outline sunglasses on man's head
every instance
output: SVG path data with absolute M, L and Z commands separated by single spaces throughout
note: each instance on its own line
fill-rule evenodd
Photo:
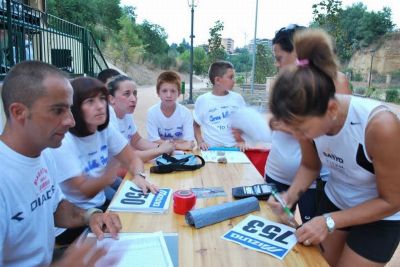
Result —
M 305 28 L 304 26 L 300 26 L 296 24 L 291 24 L 286 27 L 281 28 L 280 30 L 275 33 L 283 32 L 281 33 L 286 32 L 290 32 L 294 31 L 298 29 Z

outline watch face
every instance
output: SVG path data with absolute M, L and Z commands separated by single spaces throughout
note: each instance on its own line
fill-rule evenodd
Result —
M 335 224 L 332 218 L 331 217 L 327 217 L 326 220 L 326 222 L 329 232 L 332 232 L 334 230 Z

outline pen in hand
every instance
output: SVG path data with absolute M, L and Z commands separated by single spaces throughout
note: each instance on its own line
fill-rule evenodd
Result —
M 289 219 L 289 223 L 292 227 L 296 228 L 299 226 L 295 220 L 295 216 L 294 215 L 281 196 L 277 191 L 276 188 L 272 188 L 271 191 L 271 193 L 276 200 L 277 201 L 278 201 L 284 211 L 287 215 Z
M 279 202 L 284 211 L 288 216 L 289 217 L 289 221 L 288 221 L 291 226 L 297 229 L 301 227 L 295 220 L 294 215 L 287 205 L 279 193 L 276 189 L 277 188 L 271 188 L 271 193 L 275 199 Z M 325 253 L 325 250 L 322 244 L 320 243 L 319 245 L 321 252 Z

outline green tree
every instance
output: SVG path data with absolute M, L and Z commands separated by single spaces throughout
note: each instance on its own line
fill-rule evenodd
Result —
M 89 28 L 93 27 L 96 23 L 97 19 L 95 6 L 91 0 L 65 0 L 61 1 L 57 0 L 47 0 L 48 8 L 48 12 L 51 14 L 73 23 L 85 27 L 89 27 Z
M 340 58 L 343 60 L 347 59 L 351 53 L 351 49 L 345 41 L 345 32 L 341 26 L 340 21 L 341 16 L 343 11 L 342 6 L 342 1 L 338 0 L 322 0 L 321 2 L 313 5 L 313 19 L 312 26 L 316 27 L 320 27 L 324 29 L 331 34 L 333 38 L 336 42 L 336 48 L 338 52 Z
M 208 57 L 206 51 L 201 47 L 195 47 L 193 51 L 193 68 L 194 72 L 198 75 L 202 75 L 207 73 L 208 69 Z
M 120 5 L 120 0 L 47 0 L 48 12 L 51 14 L 81 26 L 93 29 L 97 25 L 101 25 L 110 29 L 118 30 L 119 25 L 117 20 L 121 17 L 122 13 Z
M 96 23 L 104 26 L 110 29 L 117 30 L 119 30 L 119 25 L 118 20 L 122 15 L 122 11 L 120 5 L 120 0 L 95 0 L 95 4 L 94 6 L 96 17 Z
M 186 41 L 184 38 L 181 43 L 178 45 L 177 50 L 180 54 L 184 53 L 186 50 L 190 49 L 190 44 L 187 42 Z
M 372 43 L 375 40 L 384 35 L 384 34 L 393 30 L 394 26 L 393 22 L 391 20 L 391 8 L 384 7 L 382 11 L 374 12 L 366 12 L 360 21 L 360 26 L 358 30 L 361 37 L 359 41 L 360 47 L 366 47 Z
M 195 74 L 200 75 L 206 74 L 208 70 L 209 63 L 207 54 L 203 48 L 201 47 L 195 47 L 193 51 L 193 70 Z M 189 71 L 190 63 L 190 52 L 191 51 L 187 50 L 179 56 L 179 60 L 181 61 L 182 71 L 188 72 Z
M 140 30 L 140 37 L 142 40 L 146 52 L 151 55 L 161 54 L 165 54 L 168 52 L 169 46 L 166 40 L 168 36 L 164 28 L 156 24 L 154 24 L 144 19 L 144 22 L 139 26 Z
M 256 56 L 255 78 L 255 83 L 265 83 L 266 81 L 266 77 L 268 76 L 272 76 L 275 72 L 274 61 L 273 56 L 271 50 L 264 45 L 263 44 L 259 44 L 257 45 Z
M 107 47 L 107 53 L 114 61 L 114 63 L 119 62 L 122 66 L 124 71 L 126 72 L 131 62 L 137 62 L 140 58 L 144 51 L 143 45 L 138 33 L 139 30 L 137 26 L 132 22 L 131 18 L 127 16 L 122 16 L 118 21 L 121 28 L 115 36 L 109 40 Z
M 136 7 L 130 6 L 124 6 L 122 9 L 122 11 L 123 15 L 128 16 L 126 17 L 130 18 L 133 23 L 136 23 L 136 18 L 137 16 L 136 11 Z
M 218 60 L 223 60 L 226 58 L 226 54 L 224 49 L 221 43 L 221 32 L 223 31 L 224 27 L 224 26 L 223 22 L 219 21 L 216 21 L 213 27 L 209 29 L 210 38 L 208 40 L 209 50 L 208 54 L 209 62 L 210 64 Z
M 62 0 L 64 1 L 56 0 L 47 0 L 47 6 L 48 12 L 51 14 L 78 25 L 89 29 L 97 40 L 106 41 L 113 32 L 119 30 L 118 20 L 122 14 L 122 10 L 120 6 L 120 0 Z M 68 31 L 68 29 L 62 28 L 57 24 L 49 26 L 57 30 Z
M 341 1 L 337 0 L 324 0 L 317 4 L 313 5 L 313 13 L 314 17 L 311 26 L 317 27 L 321 27 L 328 31 L 333 37 L 336 43 L 336 48 L 339 59 L 343 62 L 348 61 L 351 57 L 356 49 L 358 49 L 369 46 L 372 42 L 388 32 L 393 31 L 394 25 L 391 19 L 391 9 L 386 7 L 382 11 L 374 12 L 368 12 L 366 7 L 361 3 L 354 4 L 350 7 L 343 9 Z
M 240 48 L 240 49 L 236 49 L 234 54 L 230 55 L 230 60 L 231 62 L 235 67 L 236 72 L 248 72 L 251 70 L 252 66 L 252 58 L 247 48 Z

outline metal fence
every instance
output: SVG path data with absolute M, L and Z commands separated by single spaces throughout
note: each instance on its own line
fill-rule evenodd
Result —
M 0 0 L 0 79 L 3 79 L 11 67 L 17 63 L 26 60 L 37 60 L 49 63 L 69 73 L 73 76 L 86 74 L 91 76 L 95 76 L 103 69 L 107 68 L 107 64 L 90 31 L 82 27 L 56 17 L 15 1 L 7 0 Z

